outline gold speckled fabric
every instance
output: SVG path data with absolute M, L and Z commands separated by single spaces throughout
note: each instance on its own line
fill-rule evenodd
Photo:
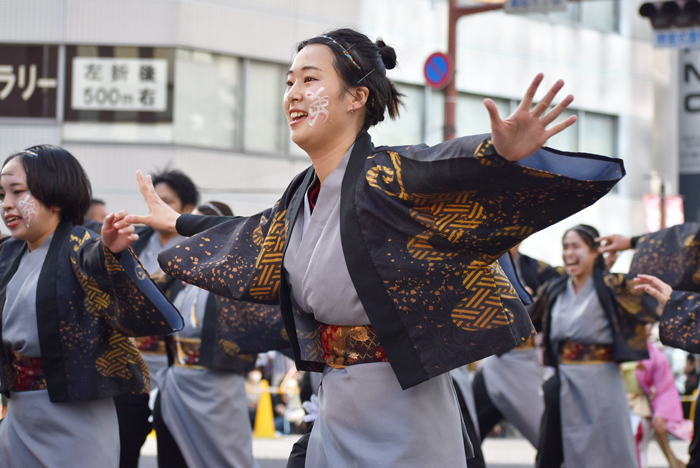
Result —
M 374 149 L 368 134 L 361 134 L 356 141 L 341 186 L 341 238 L 350 276 L 373 327 L 402 386 L 406 388 L 486 356 L 505 351 L 527 340 L 535 332 L 523 305 L 496 260 L 511 247 L 533 234 L 596 202 L 625 174 L 621 161 L 598 156 L 558 152 L 544 148 L 519 163 L 510 163 L 496 153 L 487 135 L 459 138 L 436 146 L 384 147 Z M 176 247 L 162 253 L 159 259 L 164 272 L 214 292 L 243 301 L 279 302 L 298 368 L 320 370 L 323 365 L 323 355 L 312 315 L 293 309 L 281 266 L 287 239 L 305 192 L 314 177 L 311 168 L 295 178 L 277 205 L 255 216 L 233 219 L 214 226 L 185 215 L 178 220 L 179 233 L 193 236 Z

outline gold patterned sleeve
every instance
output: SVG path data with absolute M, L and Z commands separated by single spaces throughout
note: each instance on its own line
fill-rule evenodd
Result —
M 241 217 L 229 220 L 194 235 L 180 244 L 159 254 L 159 262 L 163 271 L 173 277 L 231 299 L 268 304 L 278 304 L 282 258 L 287 227 L 285 216 L 286 212 L 278 202 L 274 207 L 250 217 Z
M 622 160 L 581 153 L 570 153 L 544 148 L 519 162 L 510 162 L 498 155 L 487 134 L 460 138 L 432 147 L 380 147 L 367 160 L 365 166 L 365 181 L 369 186 L 369 190 L 358 190 L 359 205 L 368 205 L 368 211 L 392 211 L 395 220 L 399 204 L 405 214 L 403 224 L 407 230 L 413 231 L 409 247 L 420 257 L 453 255 L 466 250 L 479 257 L 483 262 L 491 263 L 506 251 L 529 236 L 593 204 L 608 192 L 625 175 Z
M 69 253 L 74 273 L 85 295 L 83 306 L 88 313 L 99 315 L 114 328 L 127 336 L 165 335 L 182 328 L 182 318 L 153 282 L 130 249 L 121 252 L 118 258 L 107 249 L 99 238 L 91 236 L 90 232 L 78 226 L 74 228 L 69 237 Z

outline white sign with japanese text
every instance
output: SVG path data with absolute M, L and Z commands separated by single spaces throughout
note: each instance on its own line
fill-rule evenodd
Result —
M 149 112 L 166 111 L 168 98 L 167 92 L 168 78 L 167 60 L 160 59 L 73 57 L 71 107 L 76 110 L 101 110 Z
M 515 14 L 536 13 L 543 13 L 551 11 L 561 11 L 566 10 L 567 4 L 567 0 L 507 0 L 504 6 L 507 13 Z

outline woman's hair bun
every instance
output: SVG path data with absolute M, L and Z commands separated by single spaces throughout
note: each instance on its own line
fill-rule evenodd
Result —
M 387 46 L 385 42 L 379 37 L 375 43 L 379 50 L 380 55 L 386 69 L 392 69 L 396 67 L 396 62 L 397 60 L 396 53 L 393 47 Z

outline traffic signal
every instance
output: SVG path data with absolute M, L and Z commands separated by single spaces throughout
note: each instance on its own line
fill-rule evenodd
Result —
M 649 18 L 654 29 L 686 28 L 700 25 L 700 1 L 696 0 L 689 0 L 685 1 L 673 1 L 646 3 L 642 4 L 639 11 L 641 16 Z

